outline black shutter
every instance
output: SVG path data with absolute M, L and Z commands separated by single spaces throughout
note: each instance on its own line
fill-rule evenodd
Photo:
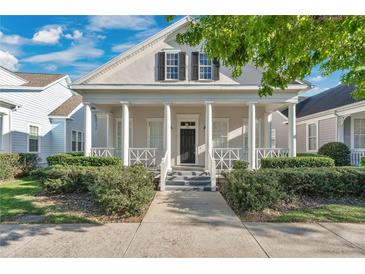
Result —
M 214 59 L 213 62 L 213 80 L 215 81 L 219 80 L 219 70 L 220 64 L 219 60 Z
M 199 78 L 199 64 L 198 66 L 199 58 L 199 52 L 192 52 L 191 69 L 191 76 L 192 80 L 198 80 Z
M 180 52 L 179 55 L 179 80 L 186 80 L 186 56 L 185 52 Z
M 160 82 L 161 81 L 165 80 L 165 52 L 159 52 L 157 58 L 157 78 Z

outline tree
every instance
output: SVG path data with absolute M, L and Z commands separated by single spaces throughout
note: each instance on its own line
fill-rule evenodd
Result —
M 259 92 L 260 96 L 272 95 L 273 90 L 277 88 L 285 89 L 289 83 L 297 79 L 302 79 L 310 74 L 313 68 L 318 65 L 323 76 L 328 75 L 336 71 L 342 71 L 341 82 L 348 85 L 357 85 L 353 95 L 356 99 L 365 98 L 365 16 L 200 16 L 189 24 L 186 32 L 177 35 L 177 43 L 193 46 L 203 43 L 203 49 L 211 59 L 219 59 L 226 66 L 231 68 L 233 77 L 237 77 L 242 74 L 242 69 L 247 63 L 252 62 L 259 68 L 263 69 L 263 75 Z M 166 16 L 166 20 L 171 20 L 174 16 Z

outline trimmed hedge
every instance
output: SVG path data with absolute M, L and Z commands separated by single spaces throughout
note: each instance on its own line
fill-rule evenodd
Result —
M 361 168 L 342 167 L 334 167 L 330 168 L 298 168 L 276 169 L 263 169 L 252 171 L 234 170 L 226 175 L 228 180 L 222 187 L 222 192 L 228 201 L 236 211 L 244 211 L 261 210 L 268 207 L 273 208 L 282 202 L 293 197 L 304 195 L 315 197 L 337 197 L 350 196 L 365 197 L 365 169 Z
M 9 180 L 14 178 L 18 174 L 20 169 L 19 164 L 19 156 L 18 154 L 10 153 L 2 153 L 4 154 L 0 154 L 0 180 Z
M 335 163 L 333 159 L 326 157 L 272 157 L 274 158 L 269 158 L 261 159 L 261 168 L 289 168 L 310 167 L 331 167 L 335 166 Z
M 82 192 L 89 191 L 95 199 L 108 214 L 118 214 L 127 217 L 140 215 L 143 211 L 145 207 L 152 199 L 154 195 L 154 191 L 153 174 L 141 165 L 136 165 L 127 167 L 119 166 L 87 167 L 54 165 L 47 168 L 34 171 L 32 175 L 38 177 L 44 190 L 50 193 L 59 193 Z
M 295 156 L 300 157 L 322 157 L 324 156 L 316 153 L 297 153 L 297 155 Z
M 62 165 L 66 166 L 70 165 L 75 166 L 102 166 L 117 165 L 121 165 L 122 163 L 121 159 L 120 159 L 116 157 L 100 157 L 82 156 L 78 156 L 76 153 L 76 156 L 75 156 L 71 154 L 55 154 L 47 157 L 47 161 L 49 166 L 58 165 Z
M 361 166 L 365 166 L 365 157 L 362 157 L 361 160 Z
M 331 158 L 335 161 L 335 165 L 338 166 L 350 166 L 351 164 L 351 152 L 347 145 L 343 143 L 339 142 L 331 142 L 326 144 L 325 144 L 318 150 L 318 154 L 320 154 Z
M 247 169 L 249 165 L 249 162 L 242 160 L 235 160 L 234 159 L 232 168 L 235 169 Z

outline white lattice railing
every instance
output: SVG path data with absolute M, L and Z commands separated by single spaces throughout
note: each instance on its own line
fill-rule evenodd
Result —
M 352 150 L 351 151 L 351 165 L 355 166 L 359 166 L 361 162 L 361 158 L 364 157 L 365 157 L 365 150 L 358 150 L 354 149 Z
M 167 173 L 167 160 L 168 154 L 167 156 L 167 151 L 166 151 L 164 156 L 161 161 L 160 168 L 160 190 L 163 191 L 165 190 L 166 181 Z
M 247 160 L 248 158 L 248 150 L 240 148 L 213 148 L 213 157 L 215 161 L 216 165 L 216 169 L 220 170 L 227 169 L 232 169 L 233 167 L 233 162 L 236 160 Z
M 256 167 L 259 168 L 260 168 L 261 164 L 261 159 L 273 157 L 288 157 L 289 155 L 289 151 L 288 149 L 280 148 L 257 148 L 256 151 Z
M 144 165 L 147 168 L 151 168 L 156 167 L 156 153 L 157 149 L 155 148 L 130 148 L 129 151 L 129 164 L 135 164 L 139 163 Z
M 95 147 L 91 148 L 91 156 L 102 157 L 120 157 L 120 150 L 115 148 L 103 147 Z
M 211 179 L 211 190 L 214 191 L 216 190 L 216 163 L 210 151 L 208 154 L 208 171 L 210 175 Z

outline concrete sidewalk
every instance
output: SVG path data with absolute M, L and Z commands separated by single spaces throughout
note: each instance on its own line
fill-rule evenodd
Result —
M 164 192 L 157 195 L 141 224 L 137 223 L 113 223 L 102 225 L 85 224 L 51 225 L 0 225 L 1 240 L 0 245 L 0 257 L 365 257 L 365 224 L 335 224 L 331 223 L 311 224 L 246 223 L 242 224 L 218 192 Z

